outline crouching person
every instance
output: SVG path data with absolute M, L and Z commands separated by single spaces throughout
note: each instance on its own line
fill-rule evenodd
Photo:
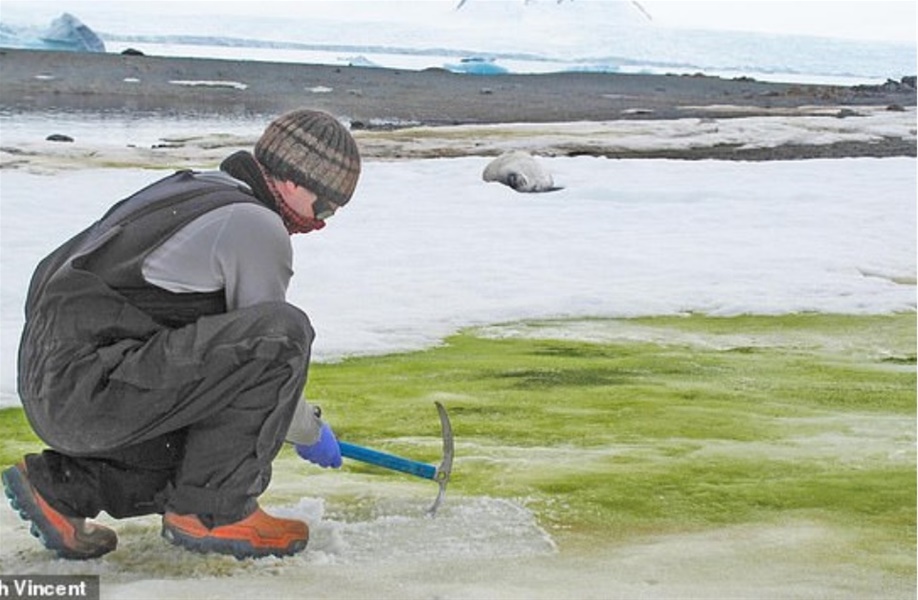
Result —
M 113 206 L 102 218 L 58 248 L 38 265 L 30 285 L 19 355 L 19 394 L 31 426 L 49 448 L 2 472 L 7 497 L 43 544 L 63 558 L 85 559 L 103 555 L 117 548 L 116 532 L 91 520 L 103 511 L 116 518 L 162 514 L 162 535 L 174 544 L 196 551 L 230 554 L 239 558 L 291 554 L 304 550 L 310 533 L 305 522 L 273 517 L 259 508 L 258 499 L 270 483 L 272 462 L 286 440 L 295 444 L 299 455 L 324 467 L 338 468 L 342 462 L 336 437 L 317 409 L 302 400 L 314 331 L 306 314 L 285 300 L 293 269 L 290 235 L 317 230 L 352 197 L 360 172 L 359 150 L 347 129 L 330 114 L 299 109 L 270 122 L 252 151 L 232 154 L 213 172 L 180 171 L 156 182 Z

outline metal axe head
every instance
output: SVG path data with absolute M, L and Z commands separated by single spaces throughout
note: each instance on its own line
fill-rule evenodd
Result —
M 454 453 L 454 446 L 453 433 L 447 412 L 443 405 L 437 401 L 435 404 L 438 411 L 441 424 L 443 443 L 443 458 L 436 471 L 435 480 L 439 485 L 439 489 L 437 497 L 435 501 L 428 511 L 428 513 L 431 517 L 435 516 L 438 509 L 445 499 L 446 487 L 449 481 L 452 468 Z

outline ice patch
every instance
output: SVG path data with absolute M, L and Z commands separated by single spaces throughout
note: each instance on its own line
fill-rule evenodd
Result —
M 238 560 L 230 556 L 197 554 L 172 546 L 160 537 L 160 517 L 152 516 L 116 521 L 103 514 L 98 520 L 116 529 L 119 536 L 119 547 L 115 552 L 92 561 L 69 561 L 56 558 L 29 535 L 27 524 L 8 508 L 0 509 L 4 551 L 0 561 L 0 572 L 58 575 L 77 574 L 100 574 L 108 582 L 126 583 L 181 578 L 210 578 L 245 577 L 293 573 L 307 566 L 334 565 L 377 567 L 396 564 L 439 565 L 455 560 L 507 559 L 553 555 L 558 551 L 554 541 L 536 522 L 534 514 L 519 503 L 487 497 L 453 498 L 432 518 L 426 515 L 426 501 L 401 498 L 360 501 L 330 510 L 322 498 L 304 497 L 295 505 L 265 507 L 275 516 L 305 520 L 310 526 L 310 542 L 306 551 L 293 557 Z
M 547 532 L 537 525 L 534 514 L 518 503 L 503 499 L 476 497 L 472 498 L 451 498 L 438 512 L 435 518 L 428 517 L 426 501 L 374 499 L 368 506 L 354 505 L 326 516 L 324 499 L 303 498 L 295 507 L 273 510 L 277 515 L 305 520 L 310 526 L 311 538 L 307 558 L 309 562 L 345 564 L 360 564 L 441 562 L 450 558 L 469 558 L 480 559 L 534 556 L 552 554 L 558 550 Z
M 203 80 L 172 80 L 168 83 L 175 85 L 194 87 L 226 87 L 234 89 L 243 90 L 247 89 L 248 85 L 243 83 L 231 81 Z

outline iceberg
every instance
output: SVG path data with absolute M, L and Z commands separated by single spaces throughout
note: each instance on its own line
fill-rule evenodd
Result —
M 448 70 L 457 73 L 466 73 L 480 75 L 485 75 L 504 74 L 509 72 L 507 69 L 495 63 L 493 58 L 487 57 L 469 57 L 461 59 L 460 64 L 447 64 L 443 66 Z
M 105 52 L 105 46 L 101 39 L 87 26 L 74 16 L 68 13 L 64 13 L 52 22 L 50 27 L 45 34 L 41 36 L 41 40 L 48 44 L 49 49 L 96 52 Z
M 55 50 L 86 52 L 106 52 L 104 43 L 95 32 L 76 17 L 68 13 L 64 13 L 59 17 L 54 19 L 49 27 L 43 31 L 27 28 L 16 28 L 6 25 L 0 25 L 0 46 L 24 49 Z

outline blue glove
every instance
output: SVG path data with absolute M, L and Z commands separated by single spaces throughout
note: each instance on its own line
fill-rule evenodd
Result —
M 327 423 L 323 423 L 320 430 L 320 436 L 318 441 L 311 445 L 295 444 L 296 451 L 299 456 L 324 468 L 339 468 L 342 464 L 342 458 L 339 444 L 331 428 Z

